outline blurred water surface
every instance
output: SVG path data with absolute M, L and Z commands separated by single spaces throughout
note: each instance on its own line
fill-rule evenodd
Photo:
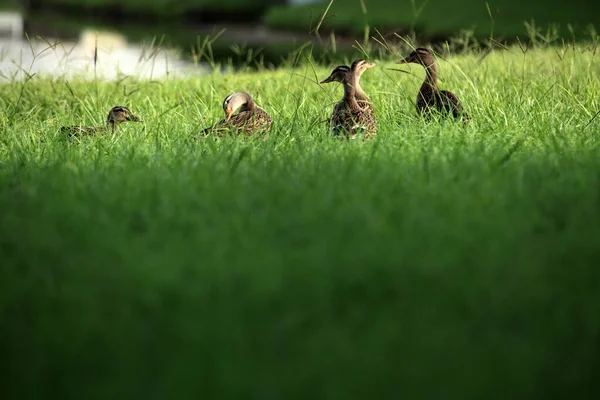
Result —
M 205 73 L 207 69 L 184 60 L 177 50 L 129 42 L 125 36 L 115 31 L 100 31 L 93 29 L 83 29 L 78 39 L 65 41 L 58 38 L 27 37 L 23 31 L 23 20 L 21 14 L 14 12 L 0 12 L 0 80 L 23 79 L 34 74 L 56 77 L 113 80 L 128 76 L 134 76 L 144 79 L 157 79 L 176 76 L 200 74 Z

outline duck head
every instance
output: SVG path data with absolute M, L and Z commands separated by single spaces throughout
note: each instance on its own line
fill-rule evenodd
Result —
M 356 77 L 359 77 L 368 69 L 375 67 L 376 63 L 371 63 L 361 58 L 356 60 L 352 63 L 351 68 L 352 72 L 358 76 Z
M 429 67 L 431 65 L 436 64 L 432 53 L 429 49 L 423 48 L 417 48 L 406 57 L 402 60 L 398 61 L 397 64 L 416 63 L 421 65 L 425 67 Z
M 319 82 L 321 84 L 333 82 L 338 82 L 342 83 L 350 81 L 352 76 L 352 71 L 350 67 L 343 65 L 335 68 L 332 72 L 329 77 Z
M 227 123 L 235 111 L 239 109 L 240 112 L 249 110 L 253 105 L 254 103 L 251 95 L 245 92 L 235 92 L 226 97 L 223 102 L 223 109 L 226 115 Z
M 107 119 L 107 124 L 114 127 L 119 124 L 126 121 L 141 122 L 142 120 L 131 112 L 127 107 L 121 106 L 114 106 L 109 112 Z

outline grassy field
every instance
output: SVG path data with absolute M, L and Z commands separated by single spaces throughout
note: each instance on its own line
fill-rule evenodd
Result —
M 462 30 L 471 30 L 475 37 L 481 39 L 492 35 L 497 38 L 512 40 L 517 36 L 528 39 L 533 32 L 552 37 L 559 37 L 570 40 L 575 36 L 579 41 L 589 34 L 589 25 L 595 24 L 595 32 L 600 30 L 600 21 L 597 16 L 600 11 L 600 6 L 584 0 L 575 0 L 567 3 L 559 0 L 532 0 L 525 2 L 517 0 L 457 0 L 450 2 L 442 0 L 405 0 L 393 2 L 386 0 L 322 0 L 313 4 L 276 6 L 269 9 L 265 17 L 266 25 L 288 29 L 308 30 L 316 27 L 320 14 L 327 10 L 322 26 L 330 29 L 361 35 L 367 27 L 383 32 L 390 31 L 414 31 L 421 36 L 448 38 L 457 35 Z M 552 30 L 552 25 L 556 26 L 556 31 Z
M 416 66 L 401 68 L 410 74 L 394 71 L 392 62 L 381 62 L 363 76 L 363 86 L 375 103 L 379 130 L 376 140 L 343 142 L 328 136 L 323 123 L 342 91 L 337 84 L 320 87 L 314 80 L 325 78 L 331 70 L 306 63 L 266 72 L 213 74 L 202 78 L 149 82 L 128 79 L 109 83 L 40 78 L 0 86 L 0 350 L 1 398 L 86 398 L 354 399 L 403 397 L 425 399 L 598 398 L 600 275 L 600 174 L 599 61 L 586 44 L 575 48 L 493 51 L 488 57 L 473 53 L 438 60 L 442 86 L 457 93 L 474 119 L 466 128 L 451 121 L 423 122 L 416 117 L 413 103 L 424 72 Z M 222 116 L 221 100 L 233 90 L 248 90 L 275 119 L 273 131 L 266 142 L 233 138 L 193 141 L 189 137 Z M 57 131 L 64 124 L 102 124 L 108 109 L 117 103 L 128 106 L 146 122 L 126 125 L 118 134 L 70 142 Z

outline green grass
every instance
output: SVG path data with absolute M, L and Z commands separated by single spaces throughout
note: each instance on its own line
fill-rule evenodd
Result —
M 367 25 L 371 30 L 371 35 L 375 35 L 373 29 L 377 29 L 381 32 L 394 31 L 416 31 L 419 36 L 440 37 L 446 38 L 456 35 L 462 30 L 472 30 L 476 38 L 487 38 L 492 33 L 495 37 L 511 40 L 518 36 L 525 38 L 531 36 L 531 32 L 536 31 L 545 35 L 552 32 L 552 25 L 556 26 L 556 35 L 571 40 L 574 34 L 579 40 L 589 34 L 589 24 L 595 24 L 595 30 L 599 31 L 598 18 L 599 6 L 583 0 L 576 0 L 571 2 L 540 0 L 523 1 L 515 0 L 456 0 L 451 2 L 440 0 L 407 0 L 392 2 L 385 0 L 334 0 L 323 21 L 323 27 L 356 35 L 361 35 Z M 270 8 L 265 17 L 265 21 L 268 26 L 288 29 L 292 28 L 308 31 L 310 27 L 315 28 L 321 14 L 327 9 L 331 1 L 323 0 L 314 4 L 277 6 Z M 529 29 L 525 23 L 530 23 Z
M 331 69 L 302 64 L 269 72 L 212 74 L 206 77 L 145 83 L 132 78 L 116 83 L 72 81 L 35 77 L 31 81 L 2 84 L 0 95 L 0 354 L 2 369 L 1 398 L 87 398 L 357 399 L 406 397 L 423 399 L 594 398 L 598 395 L 600 306 L 598 257 L 600 238 L 599 68 L 598 57 L 583 45 L 576 48 L 494 51 L 485 58 L 475 52 L 438 61 L 443 87 L 457 92 L 474 120 L 465 128 L 451 121 L 423 122 L 416 117 L 413 103 L 424 72 L 416 66 L 404 67 L 411 75 L 388 70 L 397 65 L 381 61 L 363 76 L 363 86 L 375 103 L 379 131 L 376 140 L 343 142 L 330 137 L 322 123 L 341 94 L 339 85 L 319 86 L 313 81 L 326 77 Z M 233 90 L 249 90 L 274 118 L 274 131 L 266 142 L 233 138 L 190 141 L 189 137 L 222 116 L 221 100 Z M 57 133 L 61 124 L 102 123 L 109 108 L 116 104 L 127 105 L 146 122 L 128 125 L 115 135 L 71 142 Z

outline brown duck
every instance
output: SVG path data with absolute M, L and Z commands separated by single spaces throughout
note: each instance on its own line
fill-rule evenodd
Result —
M 462 105 L 456 95 L 450 91 L 440 90 L 437 78 L 437 70 L 435 60 L 431 51 L 425 48 L 417 48 L 405 58 L 396 64 L 414 63 L 422 65 L 425 69 L 426 73 L 424 81 L 418 93 L 416 103 L 416 108 L 418 113 L 426 117 L 430 117 L 432 111 L 447 113 L 451 113 L 455 119 L 462 117 L 465 123 L 470 119 L 469 115 L 464 111 Z
M 352 63 L 351 67 L 350 67 L 353 73 L 353 82 L 355 90 L 355 96 L 360 107 L 366 110 L 371 114 L 374 114 L 373 105 L 371 101 L 360 85 L 360 79 L 362 75 L 366 70 L 375 66 L 375 64 L 366 62 L 364 59 L 357 59 Z
M 354 69 L 344 65 L 336 67 L 332 72 L 329 77 L 321 81 L 321 84 L 332 82 L 339 82 L 343 84 L 344 90 L 344 97 L 335 105 L 329 121 L 329 128 L 333 131 L 336 136 L 342 134 L 346 137 L 354 139 L 358 135 L 362 133 L 368 138 L 376 134 L 376 124 L 373 113 L 373 108 L 366 94 L 361 89 L 357 97 L 357 85 L 361 74 L 367 69 L 376 65 L 368 62 L 359 63 L 357 59 L 353 65 Z
M 269 129 L 272 124 L 272 118 L 267 112 L 256 104 L 251 95 L 245 92 L 236 92 L 226 97 L 223 103 L 223 108 L 226 118 L 203 130 L 203 136 L 210 133 L 214 133 L 221 136 L 231 131 L 249 136 L 257 132 L 263 132 Z M 237 109 L 239 113 L 234 114 Z
M 115 106 L 109 111 L 105 126 L 65 126 L 61 127 L 61 132 L 72 136 L 89 135 L 104 132 L 108 130 L 112 133 L 117 129 L 118 125 L 126 121 L 141 122 L 142 120 L 131 112 L 127 107 L 121 106 Z

